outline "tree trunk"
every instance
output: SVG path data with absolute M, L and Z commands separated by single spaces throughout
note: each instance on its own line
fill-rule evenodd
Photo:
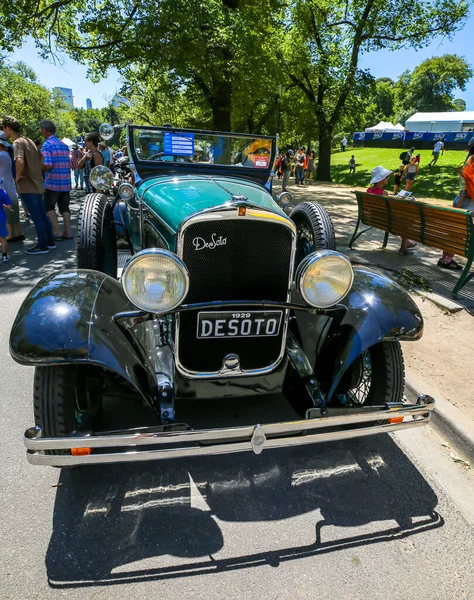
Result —
M 230 132 L 231 130 L 231 102 L 232 98 L 231 89 L 231 84 L 227 82 L 217 82 L 213 87 L 213 97 L 214 99 L 211 105 L 213 121 L 213 129 L 217 131 Z
M 316 176 L 316 181 L 332 181 L 330 168 L 331 164 L 331 150 L 332 128 L 325 126 L 321 126 L 319 130 L 319 134 L 318 138 L 319 142 L 319 155 Z

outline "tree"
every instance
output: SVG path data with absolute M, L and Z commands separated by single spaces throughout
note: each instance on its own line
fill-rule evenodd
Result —
M 402 74 L 395 87 L 396 106 L 399 113 L 432 112 L 441 112 L 459 110 L 456 106 L 461 104 L 455 100 L 454 94 L 457 89 L 465 90 L 466 84 L 473 75 L 472 69 L 465 59 L 456 55 L 447 54 L 443 56 L 431 58 L 424 61 L 411 72 L 407 71 Z
M 317 180 L 330 180 L 330 159 L 331 141 L 335 130 L 346 111 L 346 104 L 353 90 L 363 83 L 364 75 L 358 67 L 360 53 L 384 48 L 397 49 L 409 47 L 418 48 L 428 44 L 438 35 L 452 35 L 465 19 L 468 12 L 468 0 L 442 0 L 414 3 L 410 0 L 293 0 L 291 5 L 290 26 L 286 47 L 292 58 L 292 67 L 288 74 L 293 84 L 299 88 L 311 105 L 318 125 L 319 157 Z
M 44 0 L 20 2 L 4 0 L 0 7 L 0 12 L 5 17 L 0 22 L 0 44 L 7 49 L 18 44 L 25 35 L 32 35 L 43 54 L 54 54 L 53 44 L 80 62 L 88 64 L 94 76 L 101 76 L 112 65 L 126 78 L 139 67 L 146 79 L 166 73 L 176 78 L 182 88 L 194 95 L 198 94 L 211 114 L 214 129 L 231 130 L 232 99 L 234 94 L 253 96 L 254 100 L 267 97 L 268 93 L 262 91 L 262 81 L 268 81 L 268 72 L 278 66 L 275 54 L 280 29 L 279 0 L 165 0 L 118 0 L 114 2 L 97 2 L 93 0 Z
M 464 99 L 462 99 L 456 98 L 458 99 L 454 99 L 452 103 L 454 112 L 455 111 L 465 111 L 466 109 L 466 103 Z
M 51 91 L 37 82 L 37 77 L 33 70 L 23 63 L 19 62 L 10 66 L 0 65 L 0 115 L 11 115 L 18 119 L 23 127 L 22 132 L 27 136 L 35 140 L 41 140 L 39 124 L 42 119 L 50 119 L 56 124 L 58 137 L 70 137 L 74 135 L 75 129 L 74 121 L 67 110 L 67 106 L 61 98 L 55 97 Z
M 75 108 L 70 111 L 71 116 L 74 119 L 76 132 L 80 134 L 97 131 L 102 123 L 107 120 L 104 116 L 102 110 L 98 109 L 91 109 Z

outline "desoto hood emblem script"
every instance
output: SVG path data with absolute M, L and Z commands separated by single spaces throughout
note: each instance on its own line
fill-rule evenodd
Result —
M 218 246 L 226 245 L 228 239 L 221 236 L 217 237 L 216 233 L 212 233 L 210 241 L 206 241 L 203 237 L 194 237 L 193 242 L 194 248 L 196 251 L 204 249 L 209 249 L 213 250 Z

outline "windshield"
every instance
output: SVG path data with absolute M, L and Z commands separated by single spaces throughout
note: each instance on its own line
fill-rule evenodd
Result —
M 270 169 L 272 164 L 272 138 L 252 135 L 242 135 L 181 130 L 173 129 L 151 129 L 134 127 L 132 133 L 133 145 L 137 160 L 141 162 L 166 164 L 173 163 L 185 163 L 199 165 L 214 165 L 239 168 L 243 167 L 254 169 Z

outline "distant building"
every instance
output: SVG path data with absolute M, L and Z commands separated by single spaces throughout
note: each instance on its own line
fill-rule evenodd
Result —
M 73 108 L 74 106 L 73 96 L 73 92 L 71 88 L 54 87 L 53 90 L 60 98 L 61 96 L 63 100 Z
M 420 112 L 416 113 L 406 121 L 405 128 L 412 132 L 458 132 L 474 130 L 474 111 L 454 111 L 452 112 Z
M 88 97 L 86 100 L 86 109 L 88 110 L 92 109 L 92 102 Z

